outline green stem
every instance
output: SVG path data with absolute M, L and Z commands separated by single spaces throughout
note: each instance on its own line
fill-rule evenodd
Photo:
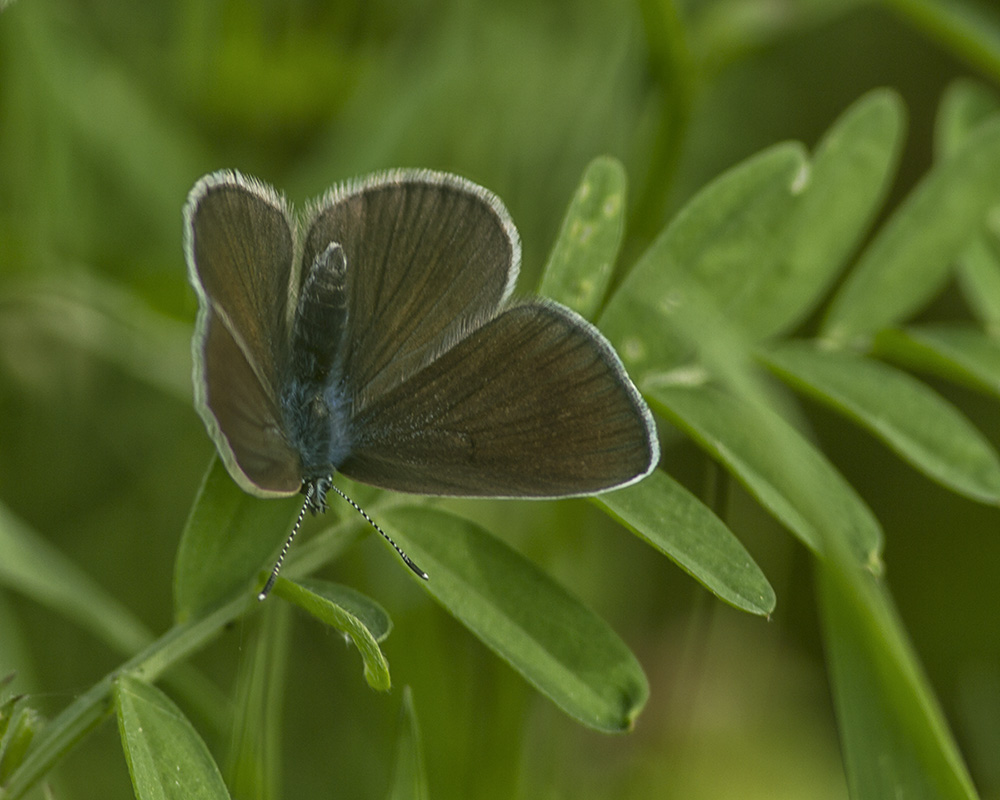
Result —
M 663 224 L 669 187 L 673 180 L 692 109 L 695 78 L 695 69 L 685 38 L 685 29 L 673 4 L 650 0 L 639 0 L 648 51 L 649 70 L 658 98 L 660 115 L 647 170 L 632 210 L 629 226 L 630 233 L 643 241 L 650 241 Z
M 994 12 L 981 9 L 970 3 L 942 3 L 938 0 L 883 0 L 886 6 L 973 66 L 1000 80 L 1000 21 Z
M 153 681 L 167 669 L 211 641 L 224 627 L 256 604 L 256 599 L 245 594 L 218 607 L 201 618 L 174 626 L 137 655 L 103 678 L 53 719 L 39 735 L 26 758 L 12 774 L 6 786 L 0 790 L 1 800 L 14 800 L 21 797 L 34 786 L 80 741 L 110 715 L 112 709 L 110 695 L 114 680 L 120 674 L 129 672 L 147 681 Z
M 118 668 L 104 677 L 53 719 L 39 735 L 25 759 L 11 775 L 7 785 L 0 788 L 0 800 L 14 800 L 21 797 L 41 780 L 73 747 L 101 724 L 112 712 L 110 696 L 114 680 L 120 674 L 127 672 L 149 682 L 154 681 L 168 669 L 208 643 L 229 623 L 257 605 L 255 595 L 243 594 L 218 606 L 200 618 L 176 625 Z M 368 533 L 365 525 L 352 521 L 339 523 L 326 533 L 302 546 L 287 568 L 289 574 L 300 577 L 327 563 Z M 391 501 L 374 506 L 378 511 L 400 503 Z

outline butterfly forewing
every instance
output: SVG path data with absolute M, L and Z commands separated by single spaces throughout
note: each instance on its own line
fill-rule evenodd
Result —
M 302 262 L 307 265 L 332 242 L 340 243 L 346 256 L 348 312 L 342 362 L 344 377 L 356 414 L 429 362 L 468 330 L 492 317 L 513 286 L 521 251 L 515 228 L 501 202 L 484 189 L 455 176 L 423 171 L 387 173 L 335 190 L 320 203 L 307 228 Z
M 629 484 L 652 471 L 658 459 L 658 445 L 651 416 L 609 344 L 597 330 L 565 308 L 544 302 L 510 307 L 388 393 L 377 398 L 356 418 L 353 454 L 340 469 L 352 478 L 403 492 L 481 496 L 553 497 L 580 495 Z
M 273 394 L 277 378 L 277 363 L 286 356 L 289 283 L 293 264 L 294 238 L 288 208 L 273 189 L 233 172 L 211 174 L 200 181 L 191 192 L 186 213 L 190 272 L 195 287 L 220 313 L 244 348 L 252 365 Z
M 194 342 L 196 404 L 230 471 L 244 489 L 261 493 L 287 493 L 299 490 L 298 459 L 286 443 L 278 401 L 281 365 L 287 359 L 289 282 L 293 266 L 294 238 L 288 207 L 272 189 L 236 173 L 222 172 L 204 177 L 191 191 L 185 211 L 186 239 L 189 274 L 200 301 L 199 319 Z

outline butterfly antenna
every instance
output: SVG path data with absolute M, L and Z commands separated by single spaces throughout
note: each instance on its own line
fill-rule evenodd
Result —
M 275 583 L 284 560 L 292 543 L 300 528 L 305 516 L 307 509 L 311 507 L 314 501 L 312 492 L 307 494 L 295 523 L 280 552 L 272 571 L 264 587 L 258 595 L 258 600 L 261 601 L 265 600 Z
M 406 565 L 418 576 L 424 580 L 428 580 L 428 575 L 419 567 L 415 564 L 412 560 L 403 550 L 357 503 L 336 486 L 331 484 L 330 487 L 354 508 L 396 551 Z

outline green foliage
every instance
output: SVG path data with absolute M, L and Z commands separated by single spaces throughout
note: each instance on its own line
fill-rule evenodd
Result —
M 115 680 L 114 700 L 122 742 L 136 796 L 141 800 L 166 800 L 170 798 L 189 800 L 217 800 L 230 797 L 209 750 L 180 709 L 156 687 L 126 674 Z
M 400 731 L 396 746 L 395 769 L 388 800 L 426 800 L 430 796 L 426 778 L 418 722 L 411 690 L 406 686 L 403 691 L 403 698 L 400 715 Z
M 60 796 L 120 796 L 130 783 L 136 797 L 718 797 L 787 796 L 968 798 L 1000 792 L 992 743 L 1000 739 L 1000 642 L 994 634 L 1000 493 L 997 403 L 1000 381 L 1000 16 L 974 1 L 893 0 L 877 10 L 833 0 L 717 0 L 707 3 L 416 4 L 80 4 L 34 0 L 0 7 L 0 444 L 0 677 L 0 771 L 0 800 L 43 795 L 61 781 Z M 285 187 L 297 202 L 350 175 L 403 164 L 454 170 L 489 186 L 509 203 L 524 240 L 523 294 L 532 286 L 595 321 L 616 347 L 659 421 L 665 463 L 645 482 L 583 502 L 499 503 L 404 497 L 353 485 L 349 491 L 431 577 L 420 582 L 349 507 L 334 505 L 323 529 L 307 524 L 266 604 L 255 599 L 300 502 L 249 498 L 230 481 L 190 408 L 188 344 L 195 304 L 184 284 L 179 213 L 187 187 L 205 171 L 231 165 Z M 122 750 L 105 753 L 96 731 L 116 715 Z M 993 85 L 971 81 L 941 54 L 975 65 Z M 841 65 L 846 53 L 877 77 L 860 80 Z M 882 44 L 906 73 L 882 71 Z M 643 735 L 596 739 L 638 727 Z
M 388 636 L 392 623 L 386 612 L 378 604 L 349 588 L 323 581 L 312 580 L 295 583 L 279 578 L 274 588 L 276 595 L 299 606 L 322 622 L 342 632 L 351 639 L 362 656 L 366 681 L 374 689 L 387 692 L 390 687 L 388 664 L 377 644 Z

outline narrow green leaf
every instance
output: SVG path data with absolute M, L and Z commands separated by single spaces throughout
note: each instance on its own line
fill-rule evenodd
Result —
M 12 698 L 0 707 L 0 787 L 4 786 L 12 772 L 20 765 L 35 735 L 44 726 L 44 721 L 38 711 L 28 705 L 25 698 Z
M 175 616 L 178 621 L 184 621 L 243 591 L 250 592 L 262 567 L 273 557 L 283 537 L 287 535 L 301 500 L 295 498 L 261 499 L 246 494 L 232 481 L 220 459 L 214 455 L 181 537 L 174 574 L 174 594 Z
M 131 655 L 151 641 L 152 635 L 139 620 L 69 559 L 0 503 L 0 583 L 69 618 L 124 655 Z
M 225 779 L 234 796 L 243 800 L 275 800 L 281 797 L 282 756 L 285 737 L 283 719 L 287 667 L 289 662 L 292 608 L 286 603 L 265 603 L 260 613 L 241 623 L 241 665 L 238 671 L 227 757 L 225 767 Z
M 995 213 L 988 216 L 986 229 L 975 236 L 959 256 L 956 267 L 959 287 L 973 311 L 992 331 L 1000 331 L 1000 241 L 998 237 L 998 223 Z M 1000 115 L 1000 97 L 989 87 L 967 79 L 960 79 L 952 83 L 945 92 L 936 120 L 935 137 L 935 151 L 938 159 L 945 159 L 954 155 L 977 129 Z
M 1000 80 L 1000 20 L 994 7 L 987 3 L 963 0 L 885 0 L 887 5 L 920 29 L 930 38 L 939 42 L 961 59 Z
M 426 570 L 431 579 L 419 582 L 442 606 L 570 716 L 595 729 L 614 732 L 629 729 L 648 697 L 648 685 L 642 669 L 628 648 L 605 623 L 538 568 L 477 525 L 439 509 L 410 507 L 387 510 L 379 521 L 407 553 Z
M 617 159 L 602 155 L 590 163 L 568 209 L 558 236 L 543 273 L 539 293 L 568 306 L 590 320 L 603 302 L 614 268 L 623 234 L 626 200 L 626 176 L 624 168 Z
M 818 590 L 825 649 L 851 797 L 855 800 L 878 800 L 901 797 L 931 800 L 969 800 L 978 797 L 941 711 L 885 588 L 871 576 L 855 570 L 845 571 L 832 563 L 820 564 Z
M 963 78 L 953 81 L 944 92 L 935 121 L 935 156 L 942 160 L 955 154 L 965 143 L 972 131 L 996 114 L 1000 113 L 1000 99 L 990 87 L 977 81 Z
M 393 775 L 388 800 L 427 800 L 430 796 L 427 780 L 419 727 L 411 690 L 408 685 L 403 691 L 403 699 L 400 714 L 399 734 L 397 738 Z
M 3 800 L 20 798 L 41 781 L 62 758 L 112 714 L 114 681 L 123 674 L 134 674 L 137 680 L 154 681 L 167 670 L 178 665 L 216 636 L 227 626 L 257 603 L 255 597 L 237 597 L 231 602 L 217 608 L 203 617 L 173 627 L 142 651 L 79 695 L 40 731 L 21 764 L 10 777 Z
M 59 18 L 52 10 L 34 5 L 31 14 L 13 14 L 11 22 L 33 61 L 34 90 L 41 92 L 57 130 L 101 166 L 108 185 L 126 188 L 153 234 L 164 240 L 178 214 L 178 200 L 187 190 L 190 176 L 199 175 L 212 156 L 202 140 L 155 97 L 135 73 L 121 70 L 113 55 L 92 36 L 75 36 L 62 41 L 50 34 Z M 63 203 L 56 213 L 69 212 L 67 205 L 76 195 L 62 189 L 58 194 Z M 137 176 L 148 175 L 152 164 L 156 167 L 161 179 L 144 181 Z M 99 107 L 103 113 L 93 113 Z
M 656 410 L 667 416 L 729 470 L 759 502 L 805 544 L 818 553 L 826 553 L 828 538 L 846 548 L 858 562 L 879 572 L 883 537 L 879 523 L 862 499 L 821 453 L 778 415 L 762 406 L 747 403 L 710 386 L 645 386 L 645 395 Z
M 190 358 L 191 326 L 156 311 L 135 292 L 91 272 L 66 267 L 59 271 L 58 277 L 42 276 L 5 286 L 0 304 L 0 341 L 9 339 L 13 334 L 52 339 L 116 366 L 136 380 L 141 381 L 184 403 L 190 403 L 192 396 Z M 53 347 L 52 351 L 66 357 L 61 348 Z M 12 352 L 5 357 L 22 358 L 18 352 Z
M 156 687 L 124 673 L 115 682 L 114 697 L 121 738 L 136 796 L 140 800 L 219 800 L 230 797 L 210 752 L 191 724 L 177 706 Z
M 387 692 L 391 685 L 388 664 L 378 645 L 378 641 L 385 638 L 391 626 L 388 615 L 377 603 L 350 589 L 320 580 L 305 580 L 294 582 L 279 577 L 274 588 L 274 594 L 299 606 L 321 621 L 349 636 L 362 656 L 366 681 L 374 689 Z M 369 620 L 373 624 L 374 631 L 366 625 Z
M 648 374 L 661 373 L 685 363 L 700 346 L 707 330 L 702 315 L 690 309 L 715 308 L 719 316 L 739 323 L 753 323 L 760 311 L 754 307 L 757 277 L 779 267 L 783 254 L 777 243 L 784 242 L 788 216 L 807 163 L 800 145 L 784 144 L 766 150 L 720 176 L 694 197 L 639 260 L 610 300 L 598 324 L 618 350 L 634 378 L 641 383 Z M 704 293 L 712 302 L 700 302 Z
M 873 354 L 896 362 L 911 368 L 940 376 L 947 380 L 963 384 L 1000 397 L 1000 341 L 970 325 L 942 323 L 883 330 L 875 339 Z
M 888 221 L 862 255 L 859 262 L 831 303 L 822 331 L 823 338 L 841 342 L 867 341 L 874 333 L 903 319 L 921 308 L 942 287 L 952 263 L 982 229 L 988 210 L 1000 201 L 1000 184 L 995 180 L 1000 168 L 1000 119 L 980 126 L 954 156 L 934 166 Z
M 776 248 L 776 265 L 765 275 L 754 269 L 746 272 L 747 287 L 752 293 L 749 304 L 758 313 L 750 329 L 759 337 L 770 336 L 794 327 L 811 312 L 837 276 L 867 230 L 882 204 L 897 167 L 905 125 L 905 109 L 899 96 L 894 91 L 879 89 L 869 93 L 853 104 L 830 128 L 818 145 L 811 164 L 808 181 L 798 197 L 787 222 L 790 234 L 783 260 L 780 246 Z M 760 257 L 754 252 L 750 257 L 755 261 Z
M 961 254 L 957 264 L 957 282 L 972 311 L 992 333 L 1000 333 L 1000 221 L 992 216 L 987 220 L 987 228 L 977 236 Z
M 915 378 L 888 365 L 845 352 L 823 350 L 808 342 L 787 342 L 768 350 L 763 356 L 765 363 L 786 382 L 849 417 L 876 435 L 899 455 L 932 479 L 965 496 L 988 503 L 1000 503 L 1000 458 L 979 431 L 957 409 Z
M 65 616 L 124 656 L 131 656 L 154 641 L 154 634 L 125 607 L 44 538 L 0 504 L 0 583 Z M 199 709 L 207 719 L 221 719 L 228 701 L 212 682 L 190 665 L 179 664 L 166 679 L 190 705 Z M 10 630 L 6 630 L 0 650 L 17 640 Z
M 754 614 L 769 615 L 775 607 L 774 591 L 756 563 L 728 527 L 699 500 L 660 469 L 639 483 L 627 488 L 597 496 L 592 500 L 604 508 L 627 527 L 669 558 L 722 600 L 736 607 Z
M 386 610 L 374 600 L 350 587 L 319 579 L 308 578 L 294 581 L 301 587 L 317 595 L 342 609 L 357 619 L 367 630 L 377 643 L 381 643 L 387 638 L 392 629 L 392 621 Z

